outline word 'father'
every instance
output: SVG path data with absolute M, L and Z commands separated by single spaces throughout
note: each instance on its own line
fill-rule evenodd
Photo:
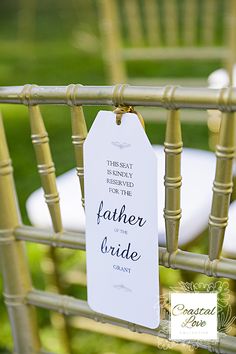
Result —
M 125 205 L 122 206 L 119 211 L 115 207 L 114 211 L 112 211 L 108 209 L 104 211 L 103 208 L 103 201 L 101 201 L 99 207 L 97 215 L 97 224 L 100 224 L 100 220 L 102 219 L 107 220 L 112 220 L 118 222 L 122 222 L 125 224 L 136 225 L 136 224 L 140 227 L 144 226 L 146 222 L 142 217 L 136 217 L 135 215 L 131 215 L 129 216 L 125 213 L 126 207 Z

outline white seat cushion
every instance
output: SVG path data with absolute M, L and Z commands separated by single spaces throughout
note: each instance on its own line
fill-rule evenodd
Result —
M 228 225 L 226 228 L 224 240 L 223 245 L 223 255 L 228 256 L 226 257 L 236 258 L 236 201 L 235 201 L 233 202 L 232 202 L 229 208 L 229 214 Z
M 229 86 L 230 82 L 228 73 L 226 69 L 221 68 L 212 72 L 208 77 L 208 85 L 209 87 L 214 89 L 218 89 Z M 234 65 L 233 70 L 233 86 L 235 86 L 236 82 L 236 65 Z
M 182 156 L 181 171 L 183 182 L 181 193 L 181 202 L 182 214 L 179 241 L 179 245 L 187 244 L 195 238 L 207 225 L 210 212 L 212 195 L 212 186 L 214 177 L 215 163 L 215 157 L 213 153 L 201 150 L 184 148 Z M 76 174 L 75 170 L 71 170 L 57 178 L 57 184 L 60 196 L 62 217 L 64 228 L 71 231 L 84 231 L 85 227 L 85 220 L 84 211 L 81 205 L 81 196 L 79 180 Z M 45 228 L 51 227 L 51 222 L 47 207 L 44 201 L 42 188 L 40 188 L 31 194 L 27 201 L 26 205 L 29 218 L 33 225 Z M 153 146 L 158 159 L 158 223 L 159 245 L 165 245 L 165 224 L 163 216 L 164 200 L 164 186 L 163 182 L 164 176 L 164 163 L 165 159 L 164 155 L 163 146 Z

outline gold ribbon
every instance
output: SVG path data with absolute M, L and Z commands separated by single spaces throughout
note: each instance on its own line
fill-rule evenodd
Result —
M 144 120 L 142 116 L 139 112 L 135 111 L 133 106 L 119 106 L 113 111 L 116 115 L 116 121 L 117 125 L 120 125 L 121 123 L 122 118 L 123 114 L 128 113 L 132 113 L 136 114 L 144 130 L 145 130 L 145 125 Z

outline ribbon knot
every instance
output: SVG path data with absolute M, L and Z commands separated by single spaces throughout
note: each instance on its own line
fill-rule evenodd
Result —
M 144 120 L 142 116 L 139 112 L 135 111 L 133 106 L 119 106 L 113 111 L 116 115 L 116 121 L 117 125 L 120 125 L 121 123 L 122 118 L 123 114 L 128 113 L 133 113 L 137 115 L 141 124 L 145 130 L 145 127 Z

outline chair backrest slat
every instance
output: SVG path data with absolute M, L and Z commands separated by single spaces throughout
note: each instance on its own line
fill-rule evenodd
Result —
M 196 0 L 186 0 L 184 1 L 183 14 L 183 27 L 182 31 L 183 37 L 183 43 L 187 46 L 194 46 L 194 43 L 196 43 L 197 33 L 197 27 L 196 22 L 197 16 L 193 17 L 192 14 L 195 13 L 196 15 L 197 8 L 197 4 Z
M 182 144 L 181 129 L 179 115 L 179 110 L 169 110 L 166 125 L 166 133 L 164 145 L 165 149 L 165 175 L 164 179 L 165 189 L 165 203 L 164 214 L 166 229 L 166 243 L 168 252 L 175 252 L 178 248 L 178 240 L 180 220 L 181 216 L 180 199 L 181 177 L 181 155 L 183 143 Z
M 13 169 L 11 163 L 1 116 L 0 117 L 0 267 L 3 277 L 3 286 L 5 303 L 7 307 L 13 335 L 14 337 L 14 353 L 21 353 L 30 354 L 33 352 L 38 353 L 40 349 L 40 343 L 36 318 L 36 309 L 31 306 L 26 305 L 25 298 L 28 292 L 32 290 L 30 274 L 25 256 L 25 248 L 23 243 L 15 240 L 14 233 L 14 229 L 21 224 L 13 177 Z
M 83 151 L 83 145 L 87 135 L 87 128 L 85 119 L 82 106 L 72 106 L 71 110 L 72 132 L 72 142 L 74 146 L 76 165 L 77 174 L 79 178 L 80 182 L 82 201 L 81 199 L 83 207 L 84 207 L 84 174 Z
M 147 43 L 151 46 L 153 46 L 160 45 L 161 41 L 160 37 L 160 23 L 159 8 L 158 3 L 154 0 L 150 0 L 148 1 L 144 1 L 144 5 L 145 23 L 147 35 Z
M 206 0 L 208 1 L 203 1 L 202 4 L 203 8 L 201 9 L 202 15 L 203 13 L 202 20 L 201 28 L 202 32 L 202 42 L 206 45 L 210 45 L 214 42 L 215 38 L 215 34 L 217 9 L 216 7 L 217 3 L 215 0 Z
M 127 27 L 129 39 L 133 46 L 143 46 L 144 43 L 143 32 L 142 16 L 138 5 L 137 0 L 131 0 L 127 1 L 124 1 L 124 6 L 125 12 L 123 21 Z
M 164 18 L 163 18 L 165 33 L 165 45 L 170 46 L 177 46 L 179 43 L 179 28 L 177 10 L 178 12 L 176 0 L 169 0 L 163 2 L 164 10 Z
M 99 3 L 99 10 L 101 20 L 100 23 L 101 31 L 103 35 L 102 38 L 102 43 L 103 47 L 102 54 L 105 60 L 113 82 L 125 82 L 126 74 L 125 66 L 122 57 L 122 51 L 119 49 L 122 47 L 121 40 L 121 31 L 118 14 L 117 15 L 118 8 L 117 4 L 115 0 L 100 0 Z
M 5 209 L 1 211 L 4 213 L 4 218 L 1 218 L 0 223 L 0 229 L 7 229 L 11 228 L 11 224 L 18 225 L 20 222 L 18 207 L 13 202 L 15 198 L 15 193 L 13 185 L 13 178 L 12 174 L 13 170 L 6 139 L 2 118 L 0 113 L 0 179 L 1 183 L 2 181 L 1 188 L 1 193 L 2 199 L 1 197 L 0 207 Z M 9 198 L 9 208 L 4 208 L 4 204 Z
M 46 130 L 40 110 L 38 106 L 29 106 L 29 110 L 31 130 L 31 136 L 34 147 L 37 163 L 38 168 L 44 193 L 45 200 L 48 206 L 49 211 L 51 216 L 53 227 L 55 232 L 61 232 L 63 228 L 62 225 L 61 214 L 59 202 L 59 194 L 57 190 L 56 182 L 55 169 L 51 154 L 48 135 Z
M 216 150 L 217 163 L 213 188 L 213 196 L 211 212 L 209 219 L 209 256 L 211 260 L 218 259 L 220 258 L 225 233 L 225 229 L 227 225 L 229 204 L 233 186 L 233 162 L 235 155 L 235 146 L 236 142 L 235 138 L 236 122 L 236 117 L 234 112 L 226 112 L 228 113 L 223 113 L 220 130 L 219 141 Z

